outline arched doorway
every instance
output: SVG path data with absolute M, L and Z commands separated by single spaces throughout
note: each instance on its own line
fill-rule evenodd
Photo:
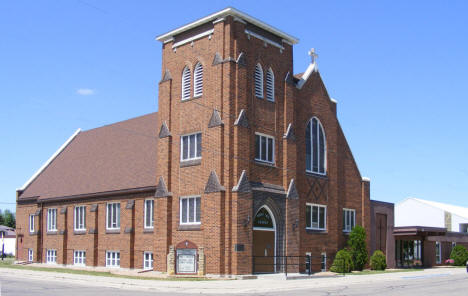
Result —
M 276 268 L 276 224 L 275 219 L 270 209 L 266 206 L 262 206 L 255 215 L 253 223 L 253 239 L 254 273 L 271 273 L 275 272 Z

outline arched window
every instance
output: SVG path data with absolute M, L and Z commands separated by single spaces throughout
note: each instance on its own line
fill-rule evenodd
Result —
M 190 70 L 188 67 L 185 67 L 182 74 L 182 100 L 185 100 L 190 98 L 191 79 L 191 75 Z
M 255 68 L 255 96 L 259 98 L 263 98 L 263 72 L 262 68 L 260 64 L 257 64 Z
M 266 79 L 266 94 L 267 100 L 272 101 L 276 100 L 275 99 L 274 79 L 274 74 L 271 68 L 269 68 L 267 72 Z
M 323 128 L 319 120 L 314 116 L 309 122 L 306 129 L 306 171 L 321 174 L 326 174 L 326 141 L 325 134 Z
M 203 92 L 203 67 L 201 63 L 197 63 L 196 67 L 195 65 L 194 76 L 194 97 L 197 97 L 202 96 Z

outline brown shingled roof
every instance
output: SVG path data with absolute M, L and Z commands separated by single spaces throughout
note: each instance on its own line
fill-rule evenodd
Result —
M 157 136 L 157 112 L 145 115 L 79 133 L 68 145 L 38 176 L 23 192 L 19 198 L 26 198 L 37 197 L 43 199 L 58 197 L 63 197 L 128 189 L 156 186 Z

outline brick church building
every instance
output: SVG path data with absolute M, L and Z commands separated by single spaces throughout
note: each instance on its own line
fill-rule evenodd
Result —
M 336 252 L 344 247 L 350 230 L 355 225 L 363 225 L 369 232 L 371 223 L 369 181 L 361 176 L 337 118 L 337 102 L 330 98 L 319 73 L 314 50 L 310 51 L 311 63 L 303 74 L 293 75 L 293 46 L 298 39 L 233 8 L 228 8 L 157 37 L 162 44 L 162 63 L 157 112 L 87 131 L 77 131 L 17 193 L 17 260 L 71 265 L 150 269 L 171 274 L 249 274 L 257 272 L 284 272 L 284 260 L 294 261 L 292 256 L 311 256 L 311 270 L 318 271 L 329 268 Z M 305 265 L 288 266 L 288 272 L 304 271 Z

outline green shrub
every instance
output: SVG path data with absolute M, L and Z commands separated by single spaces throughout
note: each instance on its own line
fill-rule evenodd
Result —
M 468 252 L 466 248 L 464 246 L 460 245 L 456 245 L 452 250 L 449 258 L 454 260 L 454 265 L 458 266 L 462 266 L 466 264 L 466 262 L 468 259 Z
M 370 259 L 370 265 L 372 270 L 385 270 L 387 266 L 386 263 L 386 258 L 385 254 L 381 251 L 380 250 L 376 250 L 373 254 Z
M 343 273 L 348 273 L 352 271 L 353 267 L 353 263 L 351 254 L 348 250 L 344 249 L 338 251 L 336 255 L 332 265 L 330 269 L 332 272 Z
M 354 270 L 362 271 L 368 260 L 368 255 L 366 245 L 366 236 L 365 229 L 361 226 L 355 226 L 352 230 L 349 236 L 348 243 L 352 258 L 353 262 Z

